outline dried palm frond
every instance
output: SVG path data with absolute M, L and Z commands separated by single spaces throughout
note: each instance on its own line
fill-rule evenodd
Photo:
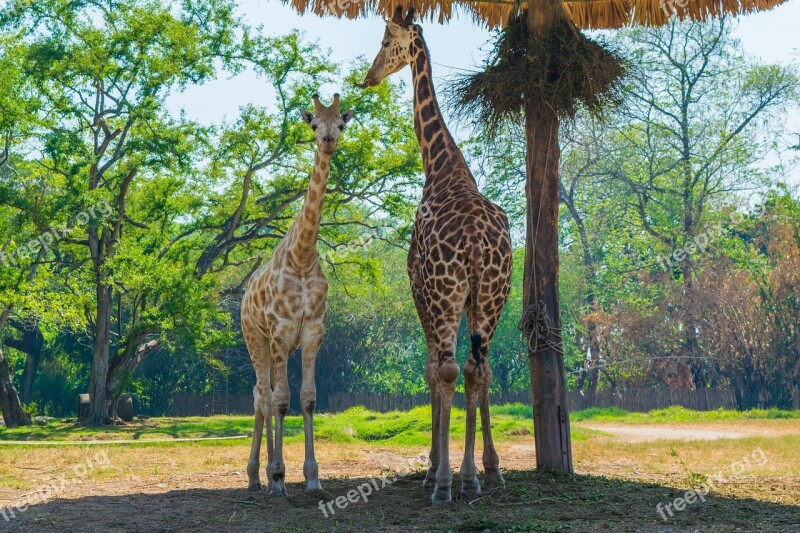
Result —
M 564 11 L 579 29 L 601 29 L 618 28 L 629 24 L 664 25 L 674 13 L 681 19 L 702 20 L 727 14 L 740 14 L 771 9 L 786 0 L 575 0 L 561 2 Z M 476 22 L 490 28 L 502 27 L 511 16 L 527 5 L 527 1 L 491 0 L 406 0 L 405 4 L 415 8 L 420 18 L 446 24 L 457 12 L 471 15 Z M 375 14 L 390 19 L 398 0 L 282 0 L 302 14 L 308 12 L 336 17 L 357 18 Z
M 599 43 L 583 35 L 568 18 L 562 17 L 560 21 L 537 33 L 529 32 L 526 12 L 512 17 L 499 36 L 483 72 L 458 76 L 448 91 L 450 103 L 458 116 L 476 118 L 493 134 L 504 120 L 518 118 L 527 109 L 552 111 L 560 118 L 573 118 L 580 107 L 585 108 L 590 114 L 599 115 L 604 107 L 618 103 L 621 99 L 621 82 L 625 72 L 623 61 L 618 54 L 605 43 Z

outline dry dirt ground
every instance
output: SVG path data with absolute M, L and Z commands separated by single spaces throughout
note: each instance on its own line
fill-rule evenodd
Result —
M 0 514 L 0 531 L 274 531 L 278 532 L 399 531 L 779 531 L 800 532 L 800 424 L 796 421 L 762 421 L 751 423 L 686 425 L 661 427 L 589 424 L 605 433 L 574 442 L 575 476 L 533 473 L 534 449 L 531 436 L 498 443 L 506 480 L 505 490 L 458 499 L 447 506 L 431 506 L 428 491 L 422 488 L 420 466 L 426 449 L 322 442 L 317 445 L 325 493 L 306 494 L 302 484 L 302 444 L 290 444 L 286 452 L 290 498 L 284 500 L 268 499 L 264 493 L 247 493 L 245 467 L 249 442 L 208 443 L 138 446 L 0 447 L 0 510 L 37 494 L 48 480 L 64 486 L 45 501 L 19 511 L 7 522 Z M 709 485 L 711 493 L 662 520 L 656 505 L 672 504 L 691 487 Z M 454 495 L 459 491 L 460 444 L 453 441 Z

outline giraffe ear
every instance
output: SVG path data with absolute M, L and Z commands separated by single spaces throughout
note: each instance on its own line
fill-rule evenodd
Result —
M 398 34 L 401 28 L 400 24 L 391 21 L 387 21 L 387 30 L 390 35 L 394 36 Z
M 300 112 L 302 118 L 304 122 L 308 123 L 306 124 L 311 124 L 314 118 L 313 114 L 306 110 L 301 109 Z
M 342 115 L 342 119 L 346 125 L 353 117 L 355 112 L 352 109 L 347 111 Z

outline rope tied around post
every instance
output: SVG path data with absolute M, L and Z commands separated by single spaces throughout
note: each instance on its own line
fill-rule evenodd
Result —
M 534 304 L 525 307 L 518 328 L 527 339 L 529 351 L 529 357 L 542 352 L 548 349 L 551 349 L 563 356 L 561 329 L 553 325 L 547 313 L 546 305 L 543 300 L 539 300 Z

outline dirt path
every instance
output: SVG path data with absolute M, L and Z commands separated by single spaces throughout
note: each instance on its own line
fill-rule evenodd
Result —
M 724 430 L 654 426 L 630 426 L 592 425 L 585 428 L 611 433 L 615 437 L 630 442 L 644 442 L 660 440 L 681 440 L 685 441 L 700 440 L 735 439 L 758 435 L 760 433 L 737 430 Z
M 780 427 L 764 425 L 743 426 L 741 424 L 734 428 L 722 426 L 718 427 L 708 427 L 660 425 L 640 425 L 591 424 L 580 426 L 589 429 L 610 433 L 613 437 L 628 442 L 647 442 L 661 440 L 677 440 L 684 441 L 730 439 L 736 439 L 761 436 L 773 436 L 795 434 L 800 434 L 799 430 L 794 426 Z

